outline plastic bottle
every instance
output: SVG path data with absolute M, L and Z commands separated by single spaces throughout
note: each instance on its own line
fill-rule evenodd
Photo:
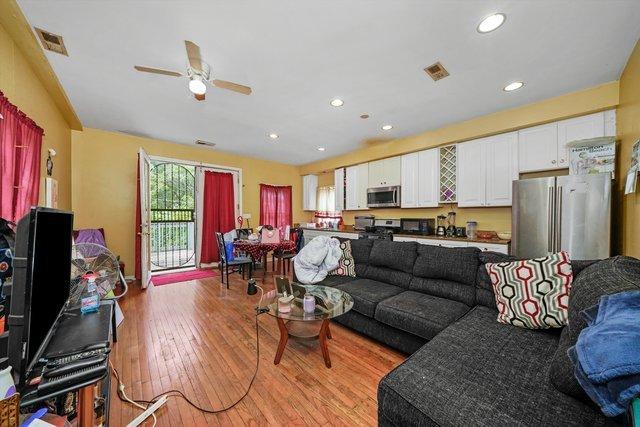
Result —
M 99 307 L 100 298 L 97 291 L 97 287 L 95 281 L 97 275 L 90 273 L 83 275 L 83 279 L 86 280 L 86 285 L 83 291 L 81 298 L 81 313 L 88 313 L 97 311 Z

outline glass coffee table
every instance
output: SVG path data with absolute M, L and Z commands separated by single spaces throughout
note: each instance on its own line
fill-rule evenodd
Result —
M 280 332 L 280 340 L 273 364 L 279 364 L 289 338 L 308 340 L 319 340 L 320 346 L 325 364 L 330 369 L 331 363 L 326 339 L 332 339 L 328 320 L 348 312 L 353 306 L 353 300 L 350 295 L 336 288 L 314 285 L 303 285 L 306 291 L 306 295 L 318 296 L 324 302 L 320 305 L 316 302 L 314 311 L 310 314 L 304 311 L 302 298 L 297 297 L 290 303 L 291 307 L 289 312 L 283 312 L 278 309 L 278 297 L 272 294 L 271 298 L 266 300 L 264 307 L 269 309 L 268 313 L 276 319 Z

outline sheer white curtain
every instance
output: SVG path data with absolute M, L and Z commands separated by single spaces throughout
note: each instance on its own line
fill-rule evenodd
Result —
M 318 187 L 317 202 L 317 211 L 325 213 L 335 212 L 335 187 L 333 186 Z

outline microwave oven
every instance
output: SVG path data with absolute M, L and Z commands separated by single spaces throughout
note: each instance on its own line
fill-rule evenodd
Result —
M 425 218 L 421 219 L 415 218 L 402 218 L 400 222 L 400 227 L 401 233 L 413 234 L 430 235 L 435 235 L 435 218 Z
M 391 186 L 387 187 L 367 188 L 367 207 L 371 208 L 384 207 L 400 207 L 400 186 Z

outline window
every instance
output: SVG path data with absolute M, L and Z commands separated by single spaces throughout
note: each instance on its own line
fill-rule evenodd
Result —
M 281 228 L 287 225 L 292 226 L 292 211 L 291 206 L 292 190 L 292 186 L 276 186 L 260 184 L 260 225 L 271 225 L 275 227 Z
M 320 212 L 326 213 L 335 211 L 335 187 L 333 186 L 318 187 L 317 198 L 317 211 Z

